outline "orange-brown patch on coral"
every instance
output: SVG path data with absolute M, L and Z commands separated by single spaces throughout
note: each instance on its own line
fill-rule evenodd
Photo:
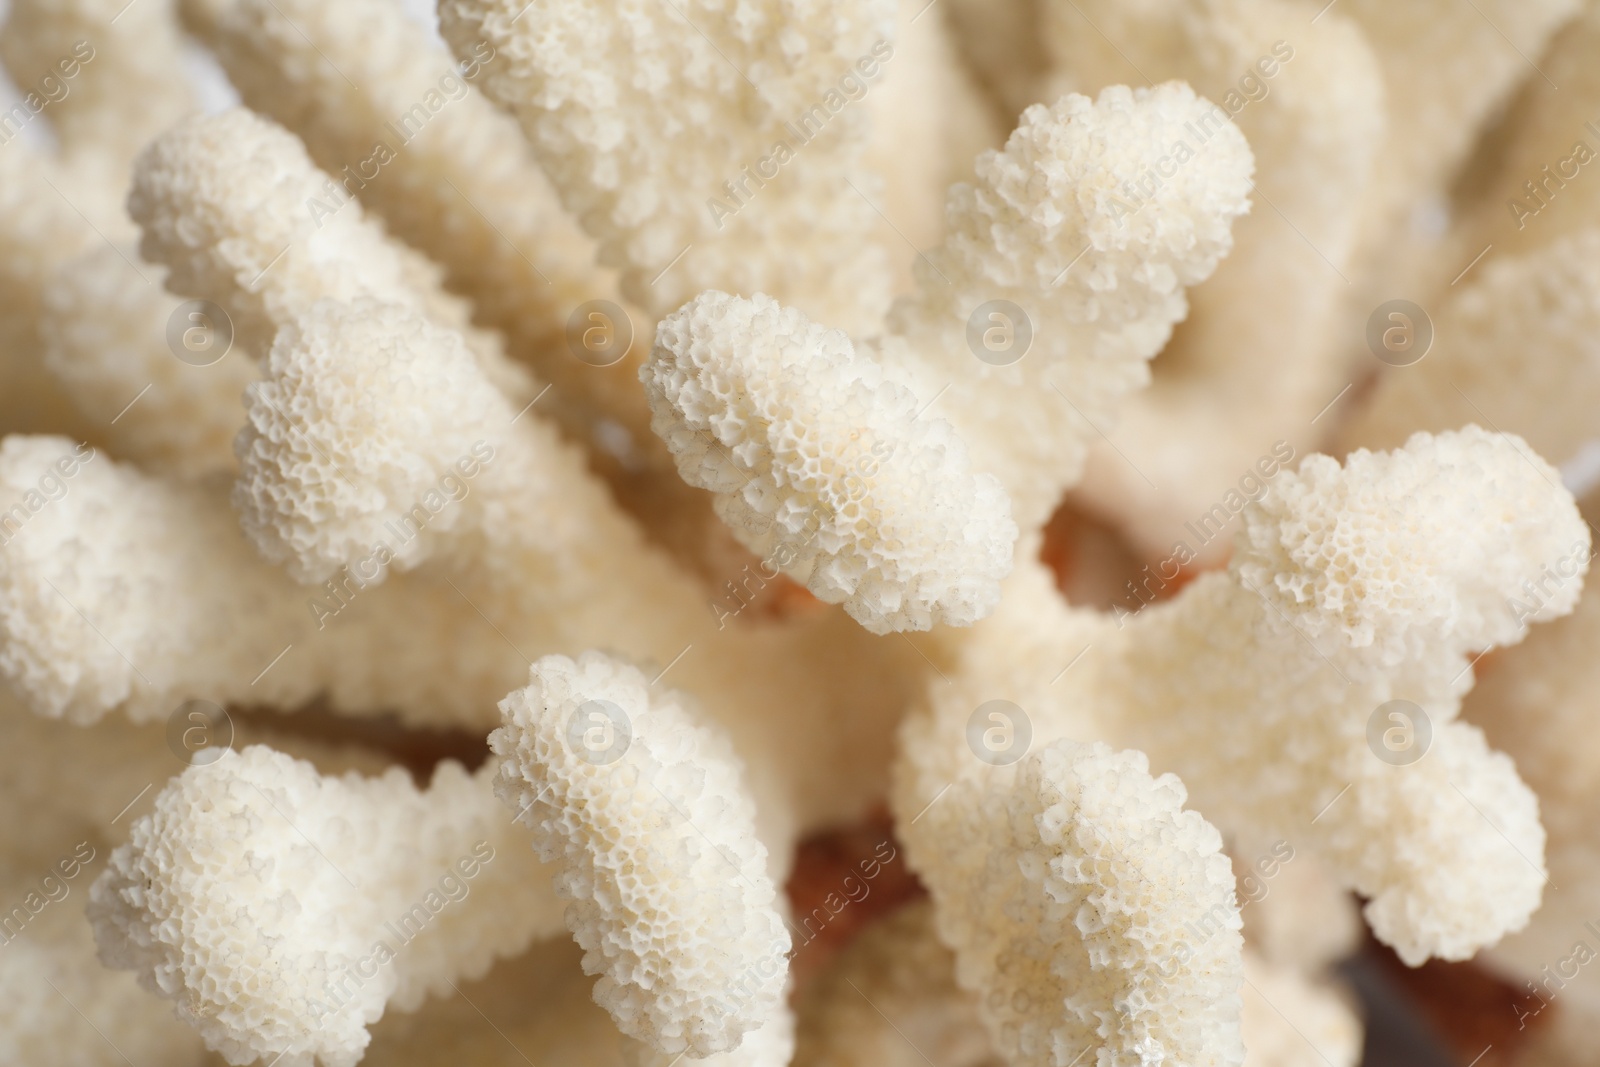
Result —
M 910 869 L 903 847 L 893 833 L 893 822 L 886 808 L 879 807 L 860 822 L 816 834 L 801 842 L 786 889 L 792 909 L 791 932 L 795 944 L 790 963 L 796 991 L 821 972 L 856 936 L 875 920 L 927 892 Z

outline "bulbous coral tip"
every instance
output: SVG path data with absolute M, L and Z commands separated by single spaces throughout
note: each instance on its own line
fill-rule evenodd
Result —
M 790 574 L 825 602 L 843 603 L 847 612 L 874 633 L 974 623 L 994 609 L 1018 533 L 1004 491 L 992 476 L 971 471 L 965 446 L 945 421 L 922 412 L 925 405 L 836 330 L 828 330 L 765 295 L 747 299 L 709 290 L 660 323 L 652 356 L 640 373 L 654 414 L 652 427 L 674 453 L 685 481 L 716 493 L 717 512 L 747 547 L 764 557 L 764 567 Z
M 1138 247 L 1158 262 L 1170 261 L 1176 284 L 1193 285 L 1209 273 L 1217 257 L 1232 247 L 1232 221 L 1248 212 L 1254 159 L 1244 136 L 1222 109 L 1182 82 L 1169 82 L 1149 88 L 1107 87 L 1094 99 L 1071 93 L 1050 106 L 1036 104 L 1026 110 L 1002 153 L 987 154 L 978 164 L 979 176 L 1015 205 L 1039 200 L 1038 191 L 1020 182 L 1026 174 L 1047 175 L 1050 163 L 1060 170 L 1051 183 L 1059 193 L 1050 201 L 1081 215 L 1085 237 L 1100 251 Z M 1051 226 L 1049 216 L 1034 212 L 1035 225 Z
M 257 744 L 181 773 L 164 788 L 91 889 L 90 918 L 103 963 L 134 971 L 143 987 L 175 1002 L 175 1012 L 233 1065 L 272 1060 L 302 1067 L 354 1067 L 370 1041 L 367 1029 L 391 1006 L 409 1012 L 464 977 L 481 975 L 496 957 L 517 954 L 534 937 L 553 933 L 556 901 L 488 788 L 492 766 L 470 775 L 452 761 L 441 764 L 424 792 L 397 766 L 374 778 L 322 776 L 312 764 Z
M 395 981 L 392 969 L 358 988 L 344 1011 L 323 1011 L 324 984 L 368 949 L 355 930 L 335 932 L 339 913 L 355 900 L 353 888 L 341 884 L 342 873 L 318 856 L 315 839 L 286 841 L 273 820 L 271 804 L 284 806 L 306 824 L 302 807 L 319 799 L 314 768 L 256 746 L 183 774 L 158 797 L 154 813 L 136 822 L 131 841 L 114 852 L 108 869 L 93 886 L 90 913 L 102 959 L 110 966 L 133 969 L 146 988 L 176 1000 L 176 1012 L 233 1064 L 283 1052 L 286 1060 L 308 1067 L 317 1056 L 329 1067 L 349 1067 L 359 1060 L 368 1040 L 365 1026 L 377 1018 Z M 231 896 L 249 923 L 210 894 L 210 885 L 220 876 L 230 879 Z M 281 848 L 275 865 L 265 868 L 255 861 L 270 841 Z M 310 925 L 299 922 L 302 906 L 321 912 Z M 269 959 L 276 965 L 266 971 L 255 964 Z
M 380 581 L 391 563 L 407 570 L 458 523 L 462 508 L 440 506 L 447 496 L 458 506 L 468 491 L 451 466 L 493 452 L 486 438 L 498 437 L 510 426 L 511 414 L 503 396 L 479 374 L 460 334 L 437 327 L 416 309 L 364 299 L 349 303 L 322 301 L 277 335 L 268 358 L 266 379 L 246 389 L 247 422 L 234 442 L 241 469 L 232 497 L 246 531 L 266 559 L 287 564 L 291 574 L 304 583 L 325 580 L 343 567 L 358 568 L 362 581 Z
M 1556 471 L 1516 436 L 1470 426 L 1455 432 L 1413 435 L 1403 449 L 1380 453 L 1357 450 L 1341 465 L 1327 456 L 1309 456 L 1297 472 L 1280 474 L 1267 495 L 1246 509 L 1246 527 L 1238 536 L 1233 571 L 1309 634 L 1335 633 L 1351 647 L 1375 646 L 1390 662 L 1420 641 L 1476 649 L 1519 642 L 1532 622 L 1564 616 L 1576 603 L 1590 556 L 1590 532 Z
M 1000 479 L 1023 530 L 1039 528 L 1082 474 L 1090 443 L 1117 417 L 1116 402 L 1150 379 L 1147 366 L 1188 312 L 1187 288 L 1206 280 L 1232 247 L 1234 223 L 1249 210 L 1253 154 L 1226 114 L 1179 82 L 1146 89 L 1106 88 L 1095 101 L 1075 93 L 1028 109 L 1003 148 L 978 157 L 974 182 L 953 184 L 946 199 L 944 244 L 916 260 L 917 290 L 894 303 L 880 348 L 886 365 L 916 381 L 929 397 L 957 382 L 961 403 L 944 407 L 973 454 L 975 467 Z M 1010 302 L 1027 322 L 1031 344 L 1014 364 L 990 367 L 972 344 L 975 313 L 997 301 Z
M 1159 299 L 1205 279 L 1232 247 L 1232 225 L 1249 210 L 1254 157 L 1242 133 L 1218 107 L 1178 81 L 1149 88 L 1108 87 L 1095 99 L 1073 93 L 1027 109 L 1003 149 L 984 153 L 976 163 L 976 184 L 952 186 L 946 208 L 949 235 L 935 262 L 950 281 L 930 277 L 931 265 L 921 265 L 926 298 L 947 300 L 964 290 L 1002 287 L 1063 297 L 1096 294 L 1103 307 L 1086 318 L 1110 316 L 1113 321 L 1148 316 L 1160 308 Z M 1084 254 L 1094 257 L 1084 270 L 1067 272 L 1066 267 Z
M 1351 1062 L 1355 1022 L 1311 982 L 1346 941 L 1303 936 L 1337 897 L 1404 961 L 1464 959 L 1558 905 L 1501 958 L 1527 970 L 1560 960 L 1595 864 L 1579 715 L 1502 754 L 1456 712 L 1487 651 L 1572 608 L 1593 548 L 1570 497 L 1519 440 L 1471 429 L 1285 470 L 1364 401 L 1344 353 L 1398 301 L 1437 317 L 1435 359 L 1388 376 L 1382 443 L 1481 417 L 1564 459 L 1591 432 L 1570 366 L 1592 357 L 1600 182 L 1573 178 L 1595 153 L 1565 147 L 1600 97 L 1600 0 L 1435 0 L 1352 0 L 1315 14 L 1293 0 L 437 0 L 440 33 L 385 0 L 10 0 L 0 59 L 25 101 L 0 116 L 0 147 L 0 510 L 0 678 L 31 714 L 0 718 L 0 810 L 40 812 L 0 829 L 0 1002 L 0 1067 L 13 1061 L 310 1067 L 513 1058 L 676 1067 L 790 1067 L 808 967 L 897 894 L 886 827 L 856 823 L 883 843 L 837 882 L 807 838 L 875 805 L 894 760 L 894 838 L 931 893 L 907 949 L 864 941 L 822 1027 L 856 1061 L 979 1058 L 1011 1067 L 1240 1067 L 1249 1027 L 1255 1060 Z M 279 736 L 354 714 L 368 778 L 334 775 L 247 742 L 200 767 L 176 737 L 195 702 L 299 710 Z M 1306 856 L 1272 894 L 1294 900 L 1300 863 L 1324 868 L 1327 894 L 1244 931 L 1222 840 L 1240 866 L 1273 839 Z M 79 824 L 103 855 L 88 917 L 26 883 Z M 177 59 L 177 9 L 252 109 L 191 108 Z M 1533 685 L 1561 678 L 1581 711 L 1581 639 L 1521 664 L 1517 723 L 1563 695 Z M 226 333 L 237 355 L 206 379 L 193 333 Z M 500 956 L 569 932 L 579 947 L 553 945 L 468 988 Z M 810 910 L 791 925 L 779 877 L 793 861 Z M 447 758 L 492 731 L 493 754 L 472 774 Z M 1515 90 L 1516 125 L 1471 144 Z M 786 928 L 816 947 L 791 973 Z M 1563 968 L 1563 1010 L 1592 1001 Z M 1204 570 L 1243 526 L 1231 570 Z M 927 1044 L 914 1015 L 954 1023 Z M 439 761 L 426 789 L 401 770 Z
M 492 748 L 505 759 L 495 790 L 533 835 L 533 846 L 542 858 L 560 863 L 556 891 L 569 900 L 566 922 L 583 949 L 585 971 L 600 975 L 593 997 L 611 1013 L 621 1031 L 667 1053 L 709 1056 L 754 1040 L 758 1049 L 791 1044 L 771 1027 L 781 1013 L 790 939 L 767 867 L 767 850 L 754 834 L 754 805 L 741 782 L 742 767 L 723 733 L 697 721 L 675 692 L 655 691 L 640 670 L 593 651 L 576 660 L 552 654 L 533 664 L 530 684 L 500 702 L 505 724 L 490 736 Z
M 270 342 L 271 328 L 254 290 L 276 258 L 319 227 L 302 203 L 322 190 L 298 179 L 312 168 L 301 143 L 289 132 L 243 108 L 191 118 L 175 126 L 150 143 L 137 158 L 127 209 L 142 231 L 140 251 L 147 259 L 168 266 L 171 291 L 192 295 L 206 292 L 225 307 L 240 335 Z M 252 208 L 246 216 L 233 208 L 242 202 Z
M 1242 942 L 1233 875 L 1218 832 L 1196 812 L 1182 810 L 1187 793 L 1174 775 L 1151 778 L 1142 752 L 1115 752 L 1105 745 L 1058 741 L 1027 757 L 1012 773 L 998 772 L 957 782 L 947 800 L 909 831 L 916 861 L 938 904 L 940 934 L 956 951 L 960 984 L 979 995 L 980 1012 L 994 1042 L 1014 1067 L 1052 1067 L 1073 1062 L 1240 1065 L 1245 1055 L 1240 1038 Z

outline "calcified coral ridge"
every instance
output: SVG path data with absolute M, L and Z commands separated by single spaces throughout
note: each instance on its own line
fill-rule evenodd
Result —
M 1560 1014 L 1520 1049 L 1531 1063 L 1580 1063 L 1600 992 L 1580 950 L 1600 868 L 1587 707 L 1599 608 L 1583 582 L 1594 549 L 1579 498 L 1595 485 L 1600 202 L 1589 188 L 1600 10 L 1572 0 L 1527 5 L 1227 0 L 892 3 L 888 0 L 441 0 L 433 13 L 388 0 L 11 0 L 0 56 L 20 96 L 0 120 L 0 780 L 8 807 L 0 889 L 0 1064 L 704 1063 L 734 1067 L 952 1062 L 975 1067 L 1354 1067 L 1363 1028 L 1335 964 L 1368 930 L 1404 964 L 1472 960 L 1529 991 L 1513 1020 Z M 834 887 L 800 845 L 887 810 L 893 833 Z M 873 881 L 894 864 L 925 897 L 888 914 Z M 837 957 L 812 946 L 865 927 Z

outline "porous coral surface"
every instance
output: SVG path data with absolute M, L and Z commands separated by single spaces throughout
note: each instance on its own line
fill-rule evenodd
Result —
M 15 92 L 0 108 L 0 1002 L 0 1064 L 340 1067 L 430 1064 L 1065 1067 L 1355 1067 L 1364 1037 L 1349 978 L 1377 959 L 1508 988 L 1493 1064 L 1589 1063 L 1600 1008 L 1593 666 L 1600 602 L 1586 584 L 1600 466 L 1600 272 L 1595 0 L 1387 5 L 1371 0 L 416 0 L 0 0 L 0 60 Z M 1467 1063 L 1484 1032 L 1475 1019 L 1441 1028 Z

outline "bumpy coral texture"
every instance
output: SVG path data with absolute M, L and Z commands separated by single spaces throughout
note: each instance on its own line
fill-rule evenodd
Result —
M 0 444 L 0 501 L 14 524 L 0 554 L 0 673 L 35 713 L 87 724 L 116 709 L 137 721 L 160 721 L 190 697 L 295 707 L 324 692 L 336 707 L 372 712 L 392 708 L 416 722 L 486 722 L 494 702 L 516 679 L 522 666 L 481 639 L 486 629 L 472 607 L 441 581 L 393 579 L 369 596 L 347 575 L 334 587 L 300 587 L 252 550 L 220 486 L 173 484 L 62 438 L 12 435 Z M 58 499 L 47 499 L 39 481 L 76 456 Z M 160 605 L 161 627 L 148 625 L 149 605 Z M 372 658 L 380 648 L 391 658 L 379 663 Z
M 847 100 L 839 84 L 863 59 L 893 66 L 892 3 L 882 0 L 742 0 L 734 5 L 692 0 L 669 6 L 633 0 L 606 11 L 561 2 L 506 0 L 447 0 L 440 4 L 440 28 L 459 56 L 487 41 L 503 57 L 485 68 L 483 90 L 514 114 L 565 205 L 599 243 L 601 263 L 620 269 L 624 294 L 659 315 L 711 287 L 766 293 L 847 330 L 871 327 L 888 299 L 883 249 L 865 238 L 875 230 L 878 181 L 863 163 L 866 108 Z M 790 146 L 778 157 L 780 179 L 756 185 L 744 172 L 769 171 L 777 142 Z M 721 199 L 723 211 L 711 209 L 708 197 Z M 696 151 L 680 150 L 692 138 Z
M 1600 967 L 1564 978 L 1599 877 L 1587 708 L 1597 595 L 1579 596 L 1594 545 L 1570 494 L 1598 481 L 1590 433 L 1599 182 L 1570 170 L 1600 102 L 1600 6 L 1572 0 L 1345 0 L 531 0 L 439 0 L 440 42 L 421 7 L 380 0 L 10 0 L 0 58 L 26 102 L 0 106 L 0 807 L 0 1062 L 403 1067 L 435 1062 L 750 1067 L 959 1062 L 967 1067 L 1349 1067 L 1361 1032 L 1327 965 L 1353 947 L 1356 909 L 1406 963 L 1472 957 L 1558 994 L 1532 1062 L 1589 1063 Z M 878 926 L 832 967 L 808 953 L 789 971 L 781 882 L 819 869 L 802 836 L 852 820 L 881 799 L 892 760 L 894 833 L 932 898 Z M 1375 367 L 1363 343 L 1366 315 L 1392 297 L 1415 299 L 1437 334 L 1422 366 Z M 161 726 L 192 697 L 235 713 L 234 751 L 190 767 Z M 226 359 L 194 367 L 167 331 L 186 300 L 214 301 L 235 337 Z M 1237 538 L 1210 537 L 1175 576 L 1169 544 L 1228 487 Z M 635 340 L 603 368 L 576 345 L 592 299 Z M 216 57 L 250 110 L 190 96 L 195 39 Z M 1296 858 L 1242 911 L 1233 879 L 1277 840 Z M 1153 560 L 1117 611 L 1089 608 L 1091 586 L 1121 583 L 1110 552 Z M 1009 765 L 974 738 L 992 700 L 1020 711 Z M 78 840 L 96 856 L 58 901 L 37 880 Z M 1251 492 L 1239 478 L 1281 437 L 1304 459 Z M 853 901 L 820 952 L 880 902 Z M 1519 649 L 1507 647 L 1578 604 L 1578 616 Z M 1329 440 L 1392 449 L 1321 456 Z M 1499 676 L 1457 717 L 1478 674 Z
M 242 109 L 190 120 L 166 132 L 141 153 L 129 199 L 129 211 L 142 228 L 141 252 L 170 269 L 169 285 L 177 292 L 208 295 L 228 312 L 242 341 L 264 352 L 276 325 L 315 300 L 368 293 L 395 296 L 408 292 L 396 259 L 382 256 L 383 234 L 353 206 L 327 219 L 317 219 L 305 205 L 325 191 L 299 140 L 266 120 Z
M 1199 122 L 1215 125 L 1213 105 L 1179 82 L 1147 88 L 1108 87 L 1094 99 L 1074 94 L 1025 110 L 1003 149 L 978 158 L 975 183 L 953 185 L 946 199 L 944 244 L 916 261 L 917 290 L 891 309 L 882 357 L 914 382 L 916 391 L 950 419 L 973 451 L 973 467 L 999 477 L 1024 530 L 1040 525 L 1081 473 L 1089 445 L 1112 424 L 1116 401 L 1149 381 L 1148 364 L 1189 310 L 1185 289 L 1205 281 L 1232 247 L 1231 226 L 1249 210 L 1253 156 L 1238 128 L 1224 123 L 1202 153 L 1173 170 L 1172 146 Z M 978 311 L 1001 299 L 1019 307 L 1032 338 L 1026 352 L 981 353 L 972 342 L 975 318 L 981 331 L 995 324 Z M 1147 198 L 1129 199 L 1129 190 L 1159 171 L 1174 170 Z
M 407 1011 L 463 976 L 480 976 L 496 956 L 514 953 L 556 921 L 556 904 L 507 819 L 487 786 L 491 770 L 473 778 L 451 763 L 441 766 L 425 794 L 397 767 L 378 778 L 322 778 L 310 764 L 255 745 L 184 772 L 165 789 L 94 887 L 90 915 L 105 963 L 136 971 L 144 987 L 176 1001 L 176 1012 L 233 1065 L 274 1058 L 296 1067 L 350 1067 L 368 1043 L 366 1026 L 381 1016 L 388 1001 Z
M 148 469 L 191 479 L 233 468 L 232 441 L 242 417 L 239 398 L 260 373 L 240 346 L 232 345 L 232 330 L 212 312 L 193 306 L 178 314 L 182 300 L 158 288 L 163 271 L 154 265 L 131 266 L 132 251 L 101 244 L 61 266 L 45 298 L 40 323 L 46 368 L 68 391 L 81 413 L 104 427 L 107 443 L 120 458 L 134 460 Z M 178 360 L 168 346 L 169 324 L 177 318 L 177 338 L 188 359 Z M 141 284 L 135 270 L 148 275 L 152 284 Z
M 945 805 L 938 790 L 971 772 L 974 760 L 963 731 L 974 708 L 1001 695 L 1026 711 L 1036 746 L 1061 738 L 1102 737 L 1147 753 L 1154 767 L 1180 775 L 1198 809 L 1228 833 L 1253 841 L 1290 839 L 1369 900 L 1364 912 L 1376 935 L 1408 961 L 1467 957 L 1527 923 L 1546 881 L 1537 802 L 1505 755 L 1489 749 L 1480 730 L 1455 720 L 1461 696 L 1472 684 L 1472 662 L 1493 644 L 1521 641 L 1538 611 L 1564 611 L 1571 589 L 1538 608 L 1518 606 L 1523 584 L 1575 551 L 1587 558 L 1588 530 L 1550 471 L 1514 439 L 1472 428 L 1435 438 L 1419 434 L 1402 452 L 1350 456 L 1345 468 L 1318 456 L 1247 513 L 1229 572 L 1204 575 L 1172 600 L 1127 619 L 1052 604 L 1048 580 L 1034 568 L 1019 568 L 996 615 L 974 627 L 946 681 L 928 686 L 926 715 L 912 715 L 904 731 L 904 786 L 896 800 L 919 870 L 932 879 L 956 861 L 937 830 Z M 1384 733 L 1398 722 L 1411 731 L 1396 763 L 1380 758 Z M 1488 532 L 1465 542 L 1453 533 L 1466 520 Z M 1412 718 L 1392 719 L 1396 699 Z
M 760 294 L 749 301 L 714 291 L 703 294 L 661 323 L 652 359 L 642 375 L 655 415 L 652 426 L 674 451 L 684 480 L 717 493 L 717 512 L 752 551 L 799 580 L 825 602 L 842 602 L 850 615 L 873 632 L 969 624 L 993 609 L 1017 533 L 1004 492 L 993 476 L 971 474 L 965 447 L 942 417 L 922 417 L 922 403 L 855 348 L 842 332 L 828 329 Z
M 1308 842 L 1368 899 L 1366 915 L 1376 934 L 1413 965 L 1432 955 L 1460 959 L 1523 925 L 1538 905 L 1544 881 L 1544 837 L 1535 800 L 1507 757 L 1490 749 L 1477 729 L 1455 720 L 1462 694 L 1472 685 L 1472 662 L 1488 648 L 1521 641 L 1537 612 L 1518 613 L 1513 600 L 1527 580 L 1589 539 L 1575 507 L 1550 492 L 1556 475 L 1516 440 L 1473 428 L 1436 437 L 1419 434 L 1402 451 L 1351 454 L 1343 468 L 1327 457 L 1311 457 L 1246 514 L 1229 574 L 1201 578 L 1174 603 L 1142 614 L 1126 633 L 1139 644 L 1112 679 L 1138 744 L 1159 764 L 1180 773 L 1203 810 L 1221 825 Z M 1155 711 L 1158 705 L 1181 698 L 1192 711 L 1176 723 Z M 1398 724 L 1399 766 L 1374 757 Z M 1294 774 L 1239 777 L 1244 766 L 1297 767 Z M 1541 607 L 1552 615 L 1569 611 L 1575 588 Z M 1221 730 L 1237 739 L 1230 746 L 1196 745 Z M 1486 532 L 1469 540 L 1454 534 L 1465 520 Z
M 747 1032 L 768 1023 L 780 1010 L 790 939 L 766 868 L 767 850 L 754 834 L 754 808 L 741 782 L 742 767 L 723 734 L 697 722 L 678 695 L 653 689 L 641 671 L 596 652 L 576 660 L 550 655 L 533 664 L 531 685 L 510 695 L 501 704 L 505 725 L 491 736 L 491 745 L 506 761 L 496 787 L 501 798 L 534 833 L 534 848 L 543 858 L 560 864 L 555 888 L 567 900 L 566 923 L 585 950 L 584 969 L 601 975 L 594 998 L 611 1012 L 621 1030 L 671 1055 L 687 1051 L 702 1056 L 735 1048 Z M 764 1063 L 787 1063 L 784 1053 Z
M 442 269 L 418 251 L 388 237 L 380 223 L 349 202 L 327 217 L 313 207 L 328 195 L 331 179 L 312 164 L 302 143 L 289 132 L 243 108 L 186 119 L 152 141 L 137 161 L 127 207 L 141 228 L 141 253 L 168 267 L 167 286 L 172 292 L 214 300 L 226 313 L 243 352 L 263 357 L 275 334 L 323 299 L 352 300 L 364 297 L 415 306 L 437 322 L 461 333 L 488 375 L 510 395 L 533 394 L 524 370 L 506 360 L 500 336 L 471 328 L 467 303 L 442 291 Z
M 980 1009 L 992 1037 L 1012 1065 L 1063 1065 L 1088 1052 L 1090 1062 L 1109 1064 L 1171 1061 L 1240 1064 L 1244 1053 L 1239 1034 L 1240 922 L 1230 867 L 1217 832 L 1196 812 L 1182 810 L 1187 793 L 1174 775 L 1150 778 L 1144 754 L 1064 741 L 1039 750 L 1011 772 L 960 782 L 950 792 L 951 861 L 930 872 L 942 936 L 955 947 L 960 981 L 980 996 Z
M 587 472 L 581 455 L 526 403 L 520 411 L 466 355 L 459 334 L 433 326 L 415 305 L 359 301 L 315 305 L 282 331 L 268 368 L 273 377 L 247 395 L 249 423 L 238 441 L 244 453 L 235 493 L 245 525 L 258 544 L 302 578 L 328 577 L 331 593 L 382 578 L 391 558 L 487 622 L 501 643 L 477 654 L 496 657 L 509 676 L 497 698 L 519 680 L 528 659 L 518 660 L 518 647 L 586 648 L 602 644 L 668 661 L 711 622 L 691 580 L 658 550 Z M 633 609 L 641 601 L 655 606 L 649 613 Z
M 1124 194 L 1134 204 L 1176 167 L 1179 177 L 1214 153 L 1217 126 L 1236 127 L 1250 143 L 1257 162 L 1250 190 L 1254 209 L 1233 228 L 1234 248 L 1209 284 L 1193 293 L 1189 313 L 1163 350 L 1148 389 L 1128 398 L 1114 429 L 1091 441 L 1092 454 L 1073 498 L 1121 528 L 1150 558 L 1171 550 L 1173 532 L 1210 506 L 1218 488 L 1234 480 L 1276 439 L 1286 440 L 1300 453 L 1315 448 L 1325 422 L 1312 421 L 1346 382 L 1345 338 L 1359 337 L 1356 326 L 1339 320 L 1347 306 L 1362 212 L 1374 198 L 1373 168 L 1384 131 L 1383 84 L 1369 44 L 1335 7 L 1316 19 L 1300 0 L 1085 0 L 1075 4 L 1040 4 L 1038 29 L 1055 61 L 1052 79 L 1033 91 L 1046 101 L 1065 88 L 1088 93 L 1109 86 L 1179 78 L 1211 105 L 1162 146 L 1170 161 L 1134 179 Z M 1224 538 L 1206 546 L 1215 560 L 1227 549 Z
M 351 306 L 323 303 L 277 334 L 267 361 L 267 381 L 252 385 L 245 396 L 249 419 L 235 444 L 242 464 L 233 499 L 242 523 L 266 559 L 285 564 L 297 580 L 314 584 L 371 555 L 376 544 L 391 544 L 398 567 L 412 567 L 460 519 L 461 508 L 428 508 L 425 528 L 408 515 L 431 493 L 441 497 L 440 478 L 455 463 L 469 460 L 491 414 L 503 421 L 504 397 L 481 375 L 459 334 L 443 330 L 397 306 L 362 300 Z M 362 578 L 382 577 L 386 563 L 381 559 L 366 567 Z M 402 543 L 396 529 L 409 530 L 413 536 Z
M 106 969 L 96 958 L 96 945 L 83 911 L 92 884 L 129 819 L 123 816 L 153 781 L 162 781 L 181 766 L 159 732 L 119 722 L 93 732 L 33 715 L 7 692 L 0 691 L 0 806 L 13 814 L 0 833 L 0 1065 L 67 1063 L 106 1067 L 132 1062 L 199 1067 L 205 1052 L 197 1033 L 172 1017 L 168 1004 L 142 990 L 132 974 Z M 114 1035 L 115 1048 L 101 1035 Z
M 311 158 L 333 178 L 304 208 L 320 220 L 360 207 L 348 202 L 355 195 L 399 237 L 445 265 L 450 288 L 479 301 L 478 314 L 508 331 L 520 346 L 542 340 L 544 351 L 525 351 L 545 372 L 572 364 L 556 358 L 565 316 L 573 305 L 604 294 L 615 282 L 593 263 L 594 245 L 565 213 L 514 122 L 475 89 L 484 69 L 504 60 L 484 42 L 460 62 L 431 34 L 388 0 L 354 0 L 332 5 L 309 0 L 238 0 L 212 5 L 190 0 L 185 5 L 186 23 L 212 45 L 249 107 L 299 133 Z M 565 376 L 574 389 L 594 388 L 580 374 Z M 327 53 L 340 55 L 338 69 L 322 59 Z
M 1531 613 L 1518 613 L 1512 600 L 1526 574 L 1562 557 L 1586 533 L 1571 506 L 1551 508 L 1549 488 L 1558 480 L 1555 471 L 1518 439 L 1471 428 L 1438 436 L 1414 435 L 1405 448 L 1385 453 L 1355 452 L 1341 465 L 1327 456 L 1312 456 L 1250 510 L 1235 569 L 1245 583 L 1314 637 L 1336 629 L 1350 648 L 1372 647 L 1386 664 L 1438 645 L 1460 651 L 1516 642 L 1527 633 L 1527 623 L 1567 615 L 1576 603 L 1582 584 L 1567 582 Z M 1481 539 L 1450 537 L 1462 518 L 1469 516 L 1486 531 Z M 1409 514 L 1404 524 L 1393 521 L 1400 506 Z
M 215 5 L 192 0 L 183 5 L 186 25 L 212 47 L 248 106 L 294 131 L 328 179 L 304 209 L 320 220 L 363 209 L 381 217 L 391 233 L 440 263 L 448 289 L 472 301 L 474 322 L 505 331 L 507 352 L 554 386 L 563 401 L 547 410 L 571 436 L 587 439 L 598 419 L 613 419 L 629 433 L 632 454 L 666 475 L 671 461 L 648 434 L 649 413 L 632 375 L 650 346 L 642 335 L 618 366 L 602 369 L 572 358 L 564 333 L 573 308 L 592 299 L 619 300 L 615 275 L 594 262 L 595 246 L 563 208 L 514 120 L 478 91 L 484 69 L 506 61 L 486 42 L 474 42 L 472 53 L 457 61 L 439 40 L 391 0 L 351 0 L 333 5 L 314 0 L 230 0 Z M 649 482 L 656 493 L 691 493 L 676 480 L 662 477 Z M 603 475 L 620 482 L 616 459 L 597 449 Z M 626 309 L 635 330 L 645 334 L 647 324 L 638 309 Z M 323 58 L 338 55 L 337 69 Z

